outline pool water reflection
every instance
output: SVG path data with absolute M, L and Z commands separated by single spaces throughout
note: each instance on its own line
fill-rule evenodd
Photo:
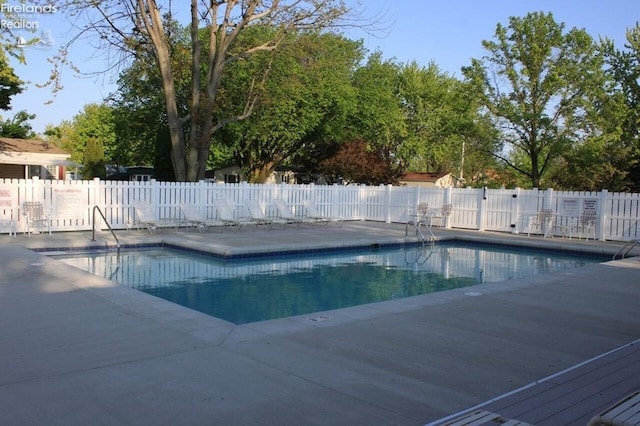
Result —
M 236 324 L 280 318 L 389 300 L 545 273 L 574 269 L 606 259 L 587 257 L 564 253 L 530 251 L 496 246 L 477 246 L 457 242 L 425 247 L 418 246 L 315 253 L 226 260 L 176 249 L 160 248 L 67 254 L 54 257 L 68 264 L 125 285 Z

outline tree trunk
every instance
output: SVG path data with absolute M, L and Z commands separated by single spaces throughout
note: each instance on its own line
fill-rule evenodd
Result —
M 265 183 L 272 173 L 275 168 L 275 162 L 268 162 L 270 163 L 263 164 L 249 171 L 249 175 L 248 178 L 249 182 L 254 183 Z

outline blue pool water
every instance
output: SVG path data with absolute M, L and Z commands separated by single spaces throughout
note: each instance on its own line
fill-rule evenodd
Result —
M 237 324 L 273 319 L 402 298 L 445 290 L 582 267 L 606 259 L 562 253 L 531 251 L 495 246 L 476 246 L 458 243 L 440 243 L 432 247 L 371 248 L 358 250 L 236 259 L 227 260 L 173 248 L 156 248 L 102 252 L 89 252 L 59 255 L 54 257 L 68 264 L 122 284 L 227 321 Z

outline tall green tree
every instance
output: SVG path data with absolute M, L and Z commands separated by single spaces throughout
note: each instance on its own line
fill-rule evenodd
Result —
M 72 120 L 65 120 L 59 126 L 48 127 L 45 133 L 49 141 L 71 153 L 71 160 L 80 163 L 85 163 L 86 153 L 88 149 L 92 151 L 89 156 L 92 168 L 96 166 L 98 156 L 104 167 L 105 162 L 114 164 L 115 128 L 113 112 L 112 108 L 105 104 L 97 104 L 93 103 L 85 105 L 82 111 L 74 116 Z M 103 176 L 96 171 L 92 176 Z
M 83 34 L 94 33 L 101 48 L 139 55 L 143 52 L 152 52 L 161 77 L 164 106 L 171 143 L 171 157 L 176 179 L 182 181 L 194 181 L 203 179 L 211 149 L 212 136 L 228 123 L 244 119 L 251 114 L 257 93 L 251 90 L 245 94 L 245 107 L 240 114 L 225 115 L 217 113 L 221 85 L 227 76 L 226 69 L 230 64 L 247 58 L 259 52 L 276 51 L 287 32 L 297 29 L 310 29 L 321 30 L 334 25 L 349 11 L 342 0 L 226 0 L 206 2 L 190 0 L 190 53 L 187 64 L 190 70 L 188 99 L 179 99 L 177 87 L 180 78 L 171 59 L 172 38 L 162 13 L 172 15 L 172 3 L 153 0 L 110 0 L 98 2 L 91 0 L 72 1 L 63 10 L 78 22 L 77 16 L 88 14 L 86 27 L 78 29 Z M 232 52 L 240 35 L 255 24 L 270 26 L 276 30 L 272 39 L 249 46 L 240 52 Z M 205 40 L 200 38 L 202 28 L 208 29 L 209 37 Z M 63 46 L 60 56 L 63 63 L 68 46 Z M 264 80 L 264 74 L 254 76 L 257 83 Z M 184 131 L 188 122 L 188 132 Z
M 106 178 L 106 166 L 104 154 L 104 148 L 102 143 L 102 139 L 92 136 L 90 136 L 85 143 L 85 148 L 83 154 L 83 178 L 87 179 L 100 178 Z
M 333 34 L 299 33 L 289 35 L 279 50 L 273 56 L 266 58 L 255 57 L 251 60 L 232 66 L 230 70 L 234 76 L 226 80 L 223 89 L 225 93 L 240 93 L 240 97 L 229 96 L 225 99 L 236 108 L 242 107 L 244 86 L 254 84 L 247 69 L 257 66 L 270 66 L 269 78 L 265 83 L 250 118 L 229 124 L 220 133 L 222 140 L 231 148 L 235 161 L 243 168 L 250 182 L 264 182 L 274 169 L 311 145 L 317 146 L 326 137 L 338 138 L 346 124 L 347 111 L 351 94 L 350 75 L 362 57 L 361 44 Z M 262 59 L 262 65 L 251 63 Z
M 24 82 L 19 79 L 9 64 L 6 56 L 2 48 L 0 46 L 0 110 L 9 110 L 11 107 L 11 98 L 16 95 L 22 93 Z
M 109 104 L 112 108 L 116 135 L 115 145 L 111 153 L 111 162 L 120 165 L 153 165 L 159 180 L 175 180 L 171 158 L 171 141 L 163 93 L 162 78 L 153 52 L 148 50 L 139 50 L 131 64 L 120 73 L 118 80 L 118 88 L 110 97 Z M 175 77 L 175 88 L 181 115 L 188 115 L 188 105 L 190 73 L 189 60 L 190 53 L 188 29 L 184 28 L 167 16 L 165 20 L 167 31 L 171 38 L 169 42 L 171 46 L 170 55 L 171 64 Z M 183 122 L 182 132 L 188 132 L 188 122 Z
M 624 160 L 627 167 L 621 166 L 620 168 L 627 172 L 625 179 L 625 189 L 640 192 L 640 24 L 636 24 L 636 26 L 627 30 L 625 49 L 617 49 L 612 41 L 608 39 L 603 40 L 602 49 L 606 57 L 608 66 L 607 70 L 616 84 L 612 96 L 619 96 L 622 100 L 623 106 L 617 109 L 619 115 L 616 120 L 608 120 L 609 126 L 615 126 L 618 131 L 618 149 L 627 151 Z
M 456 175 L 473 177 L 482 169 L 489 167 L 492 162 L 487 152 L 493 152 L 496 140 L 495 133 L 489 122 L 479 113 L 477 104 L 471 95 L 468 85 L 441 71 L 434 62 L 423 68 L 414 62 L 402 66 L 399 76 L 398 94 L 407 126 L 407 133 L 397 155 L 407 159 L 407 169 L 436 173 L 450 172 Z
M 33 131 L 29 121 L 36 118 L 36 114 L 29 114 L 24 110 L 16 113 L 12 119 L 4 120 L 0 120 L 0 136 L 11 138 L 26 139 L 34 138 L 37 134 Z
M 482 60 L 473 59 L 471 65 L 462 69 L 464 75 L 480 96 L 480 103 L 491 116 L 500 130 L 504 149 L 493 153 L 507 165 L 528 178 L 531 187 L 539 187 L 544 177 L 555 161 L 568 151 L 581 138 L 580 129 L 584 127 L 591 93 L 602 89 L 604 83 L 603 60 L 597 51 L 594 41 L 584 30 L 575 28 L 565 32 L 564 25 L 556 22 L 551 13 L 535 12 L 521 18 L 511 17 L 508 26 L 497 25 L 494 41 L 481 42 L 487 53 Z
M 398 85 L 402 66 L 392 59 L 384 60 L 380 51 L 370 54 L 366 63 L 355 71 L 352 78 L 352 84 L 356 93 L 356 105 L 349 119 L 348 131 L 352 139 L 360 139 L 366 142 L 369 150 L 374 151 L 386 162 L 385 167 L 389 170 L 393 170 L 394 175 L 399 176 L 408 164 L 408 158 L 398 154 L 408 134 L 407 123 L 401 100 L 398 94 Z

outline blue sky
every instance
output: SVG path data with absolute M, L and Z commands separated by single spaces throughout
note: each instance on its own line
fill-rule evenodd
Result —
M 426 67 L 432 60 L 445 72 L 461 78 L 460 67 L 470 64 L 470 58 L 479 58 L 484 54 L 480 41 L 493 39 L 496 25 L 500 23 L 507 25 L 509 16 L 523 17 L 530 12 L 551 12 L 557 22 L 563 22 L 567 28 L 583 28 L 594 38 L 607 37 L 613 40 L 620 49 L 624 46 L 626 30 L 635 26 L 640 19 L 640 1 L 635 0 L 397 0 L 347 0 L 347 4 L 363 10 L 364 16 L 382 16 L 380 26 L 386 29 L 373 35 L 359 30 L 349 30 L 347 35 L 353 39 L 363 39 L 369 51 L 380 50 L 386 58 L 393 58 L 402 63 L 414 61 Z M 59 11 L 49 15 L 30 16 L 52 39 L 52 48 L 27 48 L 27 66 L 13 64 L 16 72 L 22 79 L 31 82 L 23 94 L 13 97 L 13 111 L 1 113 L 3 118 L 11 117 L 15 111 L 25 110 L 38 116 L 32 123 L 36 132 L 42 132 L 47 124 L 58 124 L 63 120 L 69 120 L 83 109 L 85 104 L 100 101 L 115 89 L 113 75 L 90 78 L 79 78 L 66 69 L 63 80 L 64 90 L 57 95 L 51 104 L 44 105 L 51 97 L 50 90 L 36 88 L 33 84 L 45 80 L 51 71 L 47 60 L 70 34 L 70 26 Z M 90 48 L 77 45 L 71 55 L 84 70 L 98 70 L 103 63 L 103 57 Z

